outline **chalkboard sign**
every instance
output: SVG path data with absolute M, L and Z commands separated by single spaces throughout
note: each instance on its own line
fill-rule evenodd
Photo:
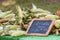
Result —
M 31 24 L 27 30 L 27 35 L 34 35 L 43 36 L 47 36 L 51 30 L 54 24 L 54 20 L 48 19 L 33 19 Z

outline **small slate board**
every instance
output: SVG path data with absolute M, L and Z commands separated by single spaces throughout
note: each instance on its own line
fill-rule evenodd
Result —
M 31 24 L 27 30 L 27 35 L 34 35 L 43 36 L 47 36 L 51 30 L 54 24 L 54 20 L 48 19 L 33 19 Z

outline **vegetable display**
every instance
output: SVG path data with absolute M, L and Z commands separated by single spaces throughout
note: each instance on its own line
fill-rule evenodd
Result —
M 59 34 L 60 28 L 60 16 L 52 14 L 50 11 L 41 9 L 42 8 L 38 8 L 33 4 L 32 3 L 32 8 L 31 9 L 29 8 L 22 8 L 21 10 L 20 6 L 16 6 L 16 8 L 18 12 L 19 13 L 14 13 L 11 11 L 4 12 L 0 11 L 0 35 L 2 36 L 6 35 L 15 36 L 25 35 L 26 33 L 26 32 L 22 30 L 24 29 L 25 30 L 29 27 L 30 23 L 32 20 L 32 19 L 37 18 L 51 19 L 55 19 L 54 29 L 55 28 L 53 31 L 54 33 Z

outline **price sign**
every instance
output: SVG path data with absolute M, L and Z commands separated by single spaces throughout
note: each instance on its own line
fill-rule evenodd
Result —
M 54 24 L 54 20 L 50 19 L 33 19 L 30 25 L 27 30 L 27 35 L 34 35 L 43 36 L 47 36 L 51 30 Z

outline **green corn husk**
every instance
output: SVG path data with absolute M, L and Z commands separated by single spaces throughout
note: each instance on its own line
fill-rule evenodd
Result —
M 3 18 L 12 18 L 16 15 L 14 14 L 10 14 L 8 15 L 7 15 Z
M 42 8 L 37 8 L 33 3 L 32 5 L 32 9 L 29 10 L 33 13 L 39 13 L 37 12 L 42 13 L 51 13 L 49 11 L 41 9 Z
M 0 18 L 3 18 L 12 12 L 10 11 L 6 11 L 8 12 L 3 12 L 0 14 Z
M 16 29 L 20 26 L 16 25 L 6 25 L 6 28 L 10 30 L 18 30 Z
M 5 14 L 3 15 L 7 15 L 11 13 L 12 13 L 12 11 L 8 11 L 3 13 Z
M 0 34 L 4 33 L 3 32 L 3 28 L 4 27 L 0 26 Z
M 9 25 L 11 23 L 8 22 L 6 22 L 2 24 L 6 25 Z
M 25 33 L 27 32 L 20 30 L 11 30 L 10 32 L 9 30 L 9 34 L 12 36 L 16 36 L 15 37 L 23 35 L 27 34 Z
M 56 20 L 55 23 L 55 27 L 59 29 L 60 29 L 60 20 Z
M 47 15 L 44 17 L 50 19 L 48 18 L 52 19 L 56 19 L 60 17 L 56 15 Z
M 16 23 L 20 24 L 22 21 L 22 17 L 24 16 L 20 13 L 21 11 L 20 6 L 16 5 L 17 12 L 16 15 L 17 13 L 16 18 Z M 21 15 L 20 16 L 20 14 L 21 14 Z

